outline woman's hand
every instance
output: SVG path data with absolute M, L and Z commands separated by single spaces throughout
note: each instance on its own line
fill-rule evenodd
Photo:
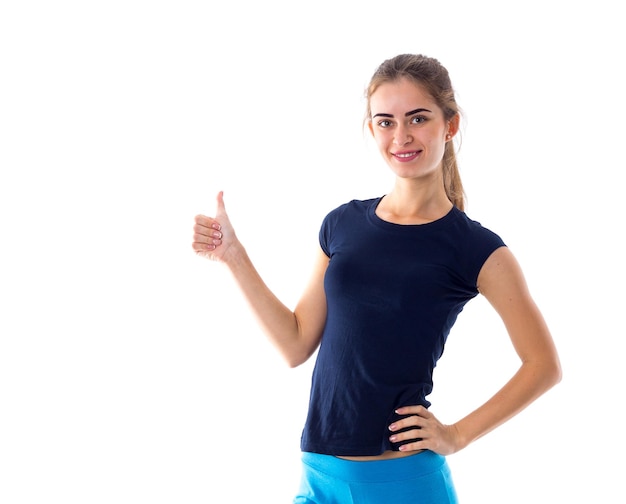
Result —
M 395 412 L 400 415 L 411 415 L 393 423 L 389 427 L 390 431 L 394 432 L 389 439 L 394 443 L 400 443 L 404 441 L 419 438 L 419 440 L 404 444 L 399 447 L 400 451 L 410 451 L 429 450 L 442 455 L 449 455 L 458 451 L 462 448 L 459 441 L 459 435 L 454 425 L 444 425 L 427 409 L 421 405 L 398 408 Z M 410 429 L 403 432 L 396 432 L 404 429 Z
M 221 190 L 217 196 L 217 210 L 214 218 L 202 215 L 197 215 L 195 219 L 194 232 L 192 246 L 197 255 L 222 262 L 227 262 L 230 254 L 232 246 L 238 243 L 236 236 L 225 209 L 223 198 L 223 193 Z

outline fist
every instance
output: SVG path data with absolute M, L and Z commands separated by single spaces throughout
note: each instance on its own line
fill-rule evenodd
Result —
M 223 193 L 221 190 L 217 196 L 217 209 L 215 217 L 211 217 L 203 215 L 197 215 L 195 219 L 193 239 L 192 247 L 196 254 L 210 259 L 224 261 L 230 247 L 235 241 L 235 235 L 227 215 L 223 199 Z

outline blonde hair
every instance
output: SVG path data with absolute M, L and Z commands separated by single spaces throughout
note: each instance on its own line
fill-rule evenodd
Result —
M 447 69 L 437 59 L 418 54 L 401 54 L 383 62 L 374 73 L 366 90 L 366 99 L 367 107 L 365 121 L 369 122 L 371 118 L 370 99 L 372 95 L 382 84 L 396 81 L 402 78 L 407 78 L 424 88 L 443 111 L 445 120 L 449 121 L 461 113 L 455 99 L 455 95 Z M 446 143 L 442 161 L 444 186 L 448 199 L 460 210 L 464 211 L 465 195 L 457 163 L 455 149 L 452 141 Z

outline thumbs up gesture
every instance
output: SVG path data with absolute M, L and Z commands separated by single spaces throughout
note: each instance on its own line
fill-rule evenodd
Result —
M 214 217 L 199 215 L 195 216 L 195 221 L 192 247 L 196 254 L 214 260 L 227 262 L 229 255 L 229 251 L 234 243 L 238 243 L 232 226 L 227 215 L 223 198 L 223 191 L 220 191 L 217 196 L 217 209 Z

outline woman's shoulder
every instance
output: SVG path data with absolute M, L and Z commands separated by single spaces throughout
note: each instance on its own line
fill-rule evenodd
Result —
M 495 250 L 507 245 L 501 236 L 488 227 L 484 226 L 480 221 L 472 219 L 464 212 L 456 209 L 455 230 L 453 233 L 453 239 L 458 245 L 463 257 L 470 261 L 476 261 L 477 266 L 482 266 L 487 257 Z
M 456 217 L 455 222 L 465 231 L 473 234 L 485 236 L 497 236 L 499 235 L 490 228 L 485 226 L 478 220 L 473 219 L 465 212 L 454 207 L 455 217 Z
M 335 229 L 338 225 L 351 227 L 359 222 L 363 222 L 371 208 L 376 205 L 380 198 L 372 198 L 368 199 L 353 199 L 342 203 L 335 207 L 327 213 L 322 223 L 322 228 L 328 230 Z
M 361 199 L 353 199 L 342 203 L 337 206 L 330 211 L 329 214 L 335 214 L 335 215 L 343 213 L 347 211 L 357 212 L 361 212 L 366 211 L 374 205 L 377 205 L 382 197 L 373 197 L 375 198 Z

